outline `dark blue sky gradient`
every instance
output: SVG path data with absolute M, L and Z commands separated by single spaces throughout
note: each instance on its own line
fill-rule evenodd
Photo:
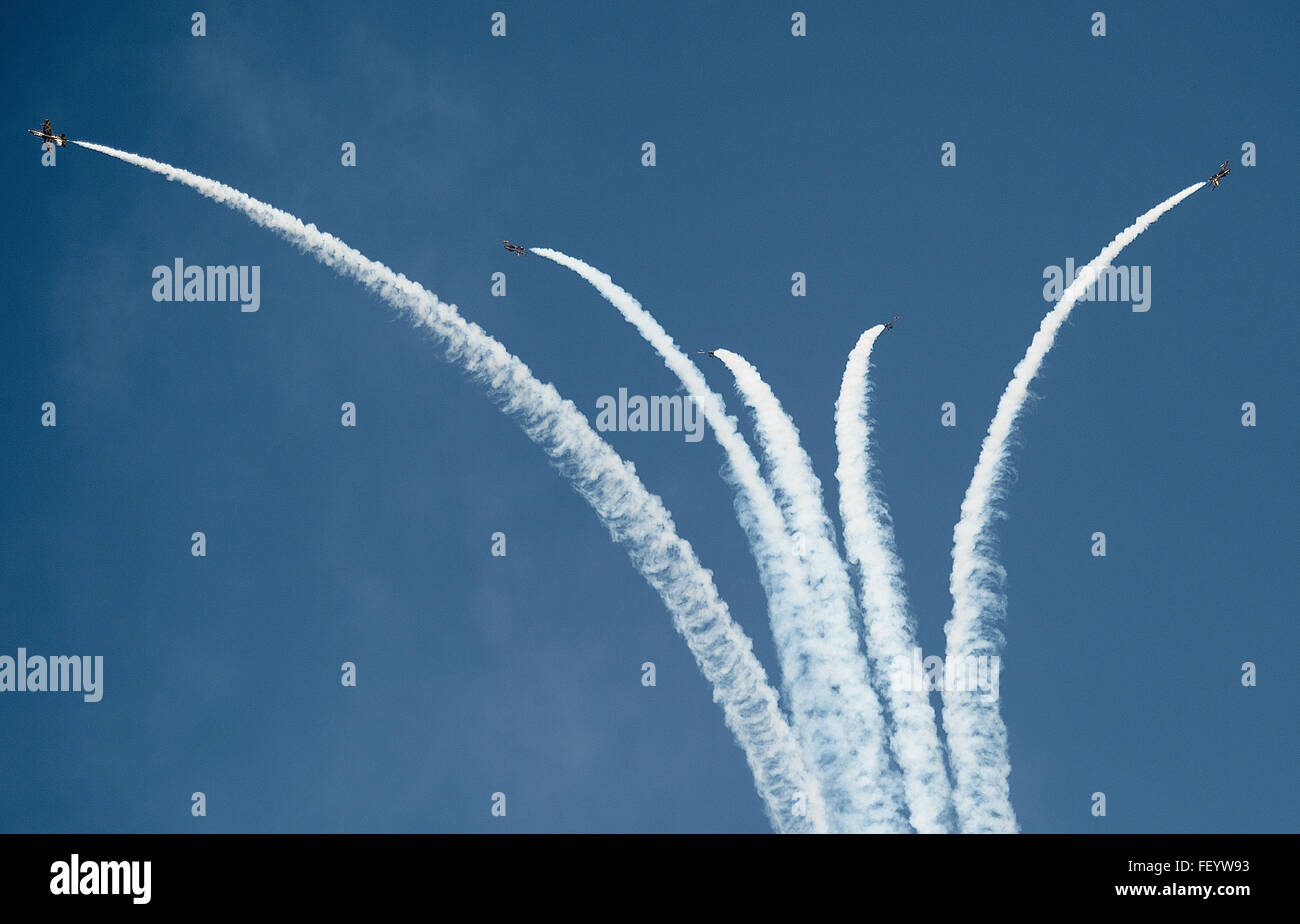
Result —
M 539 451 L 419 334 L 374 297 L 232 212 L 146 172 L 75 147 L 46 169 L 25 129 L 52 117 L 56 130 L 177 164 L 291 211 L 455 303 L 594 419 L 600 394 L 675 394 L 677 383 L 633 330 L 582 280 L 543 260 L 505 255 L 499 237 L 561 249 L 612 273 L 687 349 L 727 346 L 754 362 L 793 415 L 835 511 L 833 408 L 846 355 L 863 329 L 899 313 L 905 318 L 878 347 L 873 375 L 879 462 L 926 654 L 942 653 L 952 527 L 995 403 L 1045 311 L 1043 267 L 1091 258 L 1136 216 L 1231 159 L 1224 187 L 1195 194 L 1130 246 L 1119 262 L 1153 268 L 1152 308 L 1081 303 L 1051 353 L 1020 431 L 1000 540 L 1010 596 L 1001 707 L 1010 735 L 1012 800 L 1024 831 L 1296 831 L 1297 801 L 1296 322 L 1298 7 L 1289 2 L 1120 4 L 1108 9 L 1108 36 L 1089 36 L 1091 5 L 915 4 L 204 4 L 208 36 L 190 37 L 190 5 L 39 3 L 10 10 L 4 59 L 4 320 L 0 653 L 103 654 L 104 701 L 49 695 L 0 695 L 0 831 L 768 831 L 744 758 L 661 602 Z M 777 681 L 765 602 L 709 436 L 613 432 L 608 440 L 666 502 Z M 151 269 L 174 260 L 261 266 L 261 307 L 153 302 Z M 725 370 L 711 362 L 708 379 L 740 411 Z M 808 37 L 789 36 L 793 8 L 808 12 Z M 508 37 L 488 35 L 493 10 L 508 13 Z M 358 663 L 359 686 L 339 686 L 342 661 Z M 58 404 L 58 428 L 39 426 L 42 401 Z M 339 426 L 341 402 L 357 403 L 359 427 Z M 1108 557 L 1088 554 L 1094 529 L 1108 533 Z M 192 531 L 207 532 L 208 557 L 190 557 Z M 190 817 L 191 792 L 207 793 L 208 817 Z M 1258 404 L 1259 426 L 1240 427 L 1242 402 Z M 496 270 L 508 272 L 508 297 L 488 295 Z M 488 555 L 495 530 L 508 534 L 508 557 Z M 957 403 L 958 427 L 940 427 L 942 402 Z M 957 142 L 958 166 L 940 167 L 942 142 Z M 792 272 L 808 274 L 808 297 L 790 296 Z M 509 796 L 507 818 L 489 816 L 494 791 Z M 1258 664 L 1259 687 L 1240 686 L 1245 660 Z M 357 167 L 339 165 L 342 142 L 358 144 Z M 1094 791 L 1107 793 L 1108 817 L 1089 815 Z M 1258 167 L 1239 166 L 1244 141 L 1258 146 Z M 657 663 L 658 687 L 638 683 L 645 660 Z M 639 165 L 644 140 L 657 144 L 658 166 Z

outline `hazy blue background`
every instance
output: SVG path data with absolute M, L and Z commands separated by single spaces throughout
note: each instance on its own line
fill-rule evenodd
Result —
M 583 281 L 546 261 L 505 255 L 499 237 L 565 250 L 613 274 L 689 349 L 727 345 L 755 362 L 795 418 L 835 510 L 832 410 L 847 352 L 865 327 L 904 314 L 875 357 L 878 456 L 926 652 L 942 654 L 952 527 L 994 405 L 1044 312 L 1043 267 L 1089 259 L 1138 214 L 1232 159 L 1232 176 L 1181 205 L 1123 253 L 1122 263 L 1153 267 L 1151 311 L 1083 303 L 1060 336 L 1023 427 L 1001 540 L 1010 595 L 1001 707 L 1010 733 L 1012 798 L 1024 831 L 1296 831 L 1297 619 L 1296 161 L 1300 8 L 1290 2 L 1107 4 L 1108 37 L 1089 35 L 1092 4 L 723 4 L 491 3 L 204 4 L 208 37 L 190 37 L 190 5 L 29 3 L 9 9 L 3 60 L 4 333 L 0 653 L 103 654 L 106 694 L 93 706 L 72 695 L 0 695 L 0 830 L 28 831 L 767 831 L 744 759 L 662 604 L 534 445 L 384 304 L 242 217 L 146 172 L 78 148 L 44 169 L 28 129 L 51 117 L 57 131 L 149 155 L 213 177 L 312 221 L 460 306 L 594 419 L 599 394 L 674 394 L 677 383 L 632 329 Z M 762 593 L 709 436 L 691 445 L 678 434 L 611 433 L 610 440 L 673 510 L 774 679 L 778 677 Z M 262 309 L 151 301 L 151 268 L 174 260 L 262 266 Z M 708 364 L 709 381 L 741 409 L 722 367 Z M 808 38 L 790 37 L 791 9 L 808 12 Z M 41 402 L 57 402 L 58 429 L 39 427 Z M 489 817 L 489 795 L 507 792 L 509 817 Z M 339 686 L 342 661 L 358 663 L 359 687 Z M 359 427 L 339 426 L 341 402 L 357 402 Z M 1092 531 L 1108 533 L 1109 557 L 1090 557 Z M 1239 426 L 1243 401 L 1258 403 L 1259 427 Z M 208 558 L 190 557 L 192 531 L 207 532 Z M 488 35 L 495 9 L 508 13 L 508 37 Z M 939 166 L 942 142 L 958 143 L 958 167 Z M 1258 663 L 1259 687 L 1239 684 L 1244 660 Z M 1258 145 L 1258 168 L 1240 167 L 1242 142 Z M 808 273 L 808 297 L 790 296 L 792 272 Z M 488 295 L 496 270 L 508 272 L 508 297 Z M 943 401 L 957 403 L 958 427 L 939 426 Z M 508 534 L 508 557 L 488 555 L 495 530 Z M 358 167 L 340 166 L 342 142 L 357 142 Z M 190 817 L 194 790 L 208 794 L 208 817 Z M 658 167 L 639 165 L 644 140 L 657 143 Z M 1088 814 L 1096 790 L 1109 797 L 1108 818 Z M 658 665 L 658 687 L 638 683 L 645 660 Z

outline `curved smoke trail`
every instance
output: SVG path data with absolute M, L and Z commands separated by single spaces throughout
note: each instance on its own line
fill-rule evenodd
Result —
M 485 389 L 492 402 L 519 424 L 593 509 L 647 581 L 661 596 L 723 709 L 725 720 L 743 749 L 771 821 L 779 832 L 812 832 L 826 829 L 825 811 L 815 781 L 808 776 L 795 741 L 750 640 L 731 618 L 707 571 L 699 563 L 690 545 L 676 534 L 672 518 L 658 497 L 648 492 L 628 464 L 592 430 L 585 417 L 550 385 L 537 381 L 526 365 L 488 334 L 413 281 L 287 213 L 218 182 L 154 160 L 80 140 L 74 143 L 151 171 L 192 188 L 277 233 L 340 274 L 356 280 L 392 306 L 407 311 L 417 324 L 428 329 L 447 357 Z
M 902 563 L 895 546 L 892 520 L 886 504 L 875 489 L 870 448 L 869 373 L 871 350 L 885 326 L 877 325 L 864 332 L 849 355 L 836 405 L 835 428 L 839 462 L 836 473 L 840 488 L 840 508 L 846 556 L 858 569 L 867 648 L 875 678 L 891 713 L 890 742 L 901 771 L 913 827 L 920 833 L 944 833 L 951 829 L 951 789 L 938 736 L 936 718 L 926 690 L 912 674 L 913 653 L 917 648 L 915 623 L 908 610 Z
M 1010 435 L 1028 396 L 1030 385 L 1076 301 L 1123 248 L 1169 210 L 1201 188 L 1204 182 L 1190 186 L 1139 217 L 1082 269 L 1043 321 L 998 403 L 954 529 L 953 564 L 950 581 L 953 604 L 952 617 L 945 626 L 948 666 L 975 664 L 973 659 L 998 657 L 1003 641 L 1000 629 L 1006 605 L 1002 590 L 1005 573 L 996 559 L 991 525 L 995 504 L 1002 497 Z M 962 832 L 1015 832 L 1017 827 L 1009 796 L 1009 764 L 1006 729 L 997 705 L 980 693 L 944 689 L 943 719 L 954 773 L 954 800 Z
M 809 633 L 821 642 L 824 661 L 820 673 L 824 684 L 835 695 L 835 719 L 843 728 L 842 742 L 851 752 L 839 771 L 845 778 L 845 790 L 853 797 L 852 818 L 855 830 L 878 832 L 906 831 L 907 826 L 901 815 L 903 793 L 897 772 L 890 764 L 880 703 L 868 679 L 870 673 L 853 624 L 853 595 L 847 571 L 837 549 L 831 524 L 822 504 L 821 485 L 798 438 L 797 429 L 757 370 L 740 355 L 720 348 L 714 353 L 731 370 L 741 397 L 754 413 L 756 432 L 769 465 L 771 482 L 788 531 L 802 540 L 796 543 L 809 576 L 812 606 L 799 618 L 807 624 Z
M 839 769 L 848 761 L 838 728 L 831 723 L 835 710 L 834 695 L 826 681 L 821 643 L 809 633 L 808 622 L 800 617 L 809 609 L 807 578 L 778 508 L 757 461 L 720 396 L 710 389 L 702 373 L 660 324 L 632 295 L 613 282 L 610 276 L 576 258 L 548 248 L 531 248 L 532 252 L 568 268 L 590 283 L 651 345 L 699 405 L 727 458 L 726 477 L 734 489 L 737 515 L 749 541 L 769 603 L 769 614 L 794 726 L 808 766 L 818 775 L 831 811 L 831 830 L 842 830 L 850 797 L 842 788 Z

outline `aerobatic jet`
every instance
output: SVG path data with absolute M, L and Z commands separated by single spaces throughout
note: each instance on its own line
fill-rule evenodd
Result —
M 501 242 L 506 250 L 513 253 L 517 256 L 527 256 L 527 249 L 522 245 L 512 244 L 507 240 L 502 240 Z
M 1231 171 L 1226 160 L 1221 166 L 1216 174 L 1209 179 L 1212 188 L 1216 188 L 1220 182 Z
M 892 330 L 896 321 L 901 319 L 901 316 L 895 316 L 892 320 L 884 324 L 884 330 Z
M 43 143 L 52 143 L 58 146 L 65 146 L 67 142 L 66 134 L 54 134 L 52 130 L 50 119 L 45 119 L 41 131 L 27 129 L 29 133 L 34 135 L 41 139 Z
M 712 350 L 700 350 L 695 353 L 706 355 L 710 357 L 716 358 L 716 352 Z

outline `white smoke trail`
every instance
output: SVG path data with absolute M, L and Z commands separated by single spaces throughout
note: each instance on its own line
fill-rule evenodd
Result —
M 857 752 L 844 771 L 851 775 L 849 792 L 854 796 L 858 830 L 885 832 L 907 830 L 901 814 L 903 793 L 897 772 L 890 764 L 880 703 L 869 681 L 869 672 L 853 623 L 853 595 L 847 571 L 837 549 L 830 521 L 823 508 L 821 485 L 798 438 L 798 430 L 752 364 L 733 352 L 719 348 L 714 354 L 732 371 L 739 393 L 755 415 L 756 432 L 763 449 L 776 499 L 809 575 L 812 606 L 800 616 L 810 634 L 823 643 L 826 659 L 819 672 L 825 686 L 836 694 L 836 708 L 847 735 L 843 742 Z
M 725 453 L 728 462 L 727 477 L 733 487 L 738 518 L 747 535 L 769 603 L 769 612 L 793 722 L 807 765 L 820 777 L 833 831 L 854 831 L 853 797 L 848 790 L 846 772 L 852 762 L 836 695 L 827 683 L 828 657 L 824 643 L 811 633 L 812 623 L 805 615 L 810 608 L 807 577 L 785 527 L 785 523 L 754 456 L 720 396 L 711 390 L 697 366 L 658 322 L 632 295 L 612 281 L 610 276 L 576 258 L 548 248 L 531 248 L 532 252 L 569 269 L 585 279 L 631 323 L 660 356 L 697 403 Z
M 78 141 L 79 145 L 143 168 L 190 187 L 275 232 L 339 273 L 362 284 L 390 305 L 408 312 L 416 323 L 429 331 L 448 358 L 482 386 L 502 411 L 514 419 L 593 508 L 614 539 L 625 547 L 635 566 L 664 601 L 724 711 L 725 720 L 744 751 L 771 822 L 781 832 L 826 831 L 825 808 L 815 779 L 809 776 L 762 667 L 752 652 L 752 642 L 732 619 L 708 572 L 700 565 L 690 545 L 676 534 L 672 519 L 659 498 L 646 490 L 629 465 L 591 429 L 585 417 L 550 385 L 542 383 L 499 342 L 422 287 L 311 225 L 233 188 L 164 163 L 97 144 Z
M 839 460 L 836 476 L 840 487 L 840 508 L 846 556 L 858 568 L 867 647 L 873 672 L 891 715 L 890 741 L 894 756 L 902 770 L 904 788 L 913 827 L 920 833 L 945 833 L 951 829 L 951 790 L 938 735 L 935 714 L 926 689 L 902 682 L 901 671 L 912 681 L 911 667 L 917 646 L 915 624 L 909 613 L 900 560 L 895 545 L 892 520 L 886 504 L 875 489 L 870 448 L 869 373 L 871 350 L 885 326 L 876 325 L 863 333 L 848 358 L 836 407 L 836 438 Z
M 948 666 L 980 663 L 971 659 L 999 657 L 1003 641 L 1000 629 L 1006 605 L 1002 590 L 1005 573 L 996 560 L 991 524 L 1006 472 L 1009 439 L 1019 414 L 1028 397 L 1030 385 L 1076 301 L 1120 251 L 1164 214 L 1205 185 L 1197 182 L 1140 216 L 1082 269 L 1043 321 L 1001 398 L 985 438 L 975 470 L 961 506 L 961 517 L 954 528 L 953 565 L 950 582 L 953 604 L 952 617 L 946 625 Z M 990 701 L 981 692 L 944 689 L 943 719 L 954 773 L 954 800 L 962 832 L 1015 832 L 1017 826 L 1009 795 L 1009 764 L 1006 730 L 995 699 Z

